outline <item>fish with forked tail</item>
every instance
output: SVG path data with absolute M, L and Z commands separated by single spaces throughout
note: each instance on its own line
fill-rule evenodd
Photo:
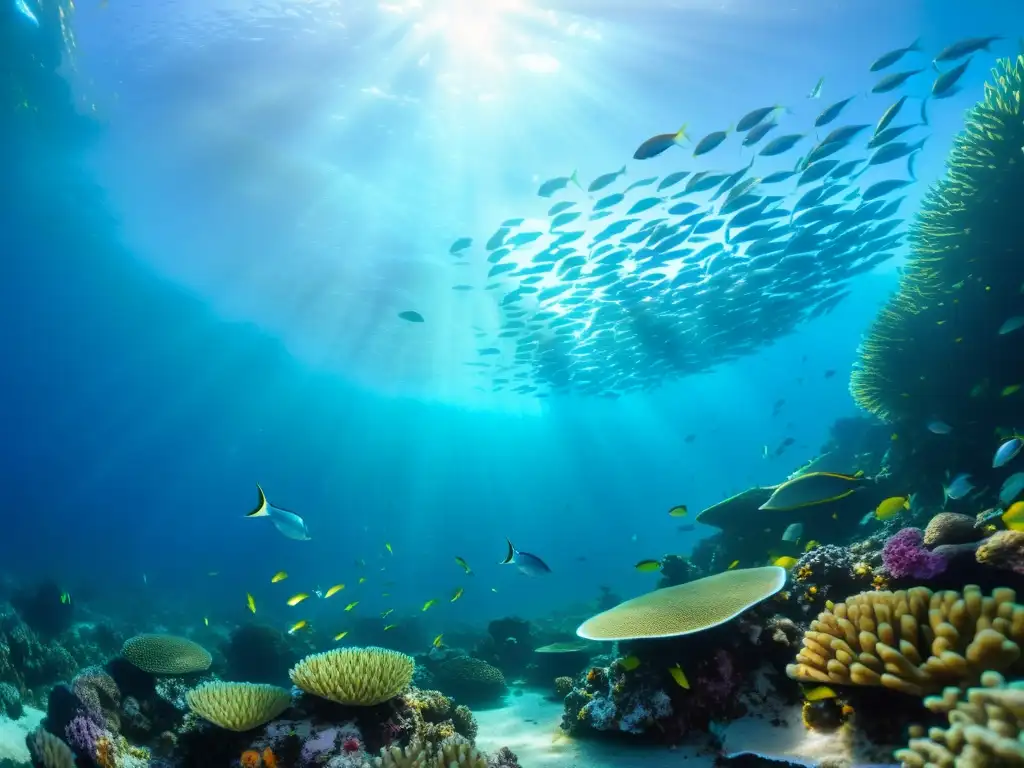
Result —
M 521 572 L 530 576 L 536 576 L 550 573 L 551 569 L 538 557 L 532 554 L 518 551 L 511 542 L 507 538 L 508 552 L 505 558 L 500 564 L 515 564 Z

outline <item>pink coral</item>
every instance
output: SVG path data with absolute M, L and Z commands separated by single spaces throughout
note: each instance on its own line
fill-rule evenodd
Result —
M 882 555 L 883 564 L 890 575 L 895 578 L 905 578 L 928 579 L 939 575 L 946 569 L 947 561 L 941 555 L 928 551 L 923 545 L 923 532 L 917 528 L 904 528 L 887 540 L 883 548 Z

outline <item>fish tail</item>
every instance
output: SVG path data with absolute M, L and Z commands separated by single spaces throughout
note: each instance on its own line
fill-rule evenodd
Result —
M 257 506 L 250 512 L 245 515 L 247 518 L 268 516 L 267 508 L 268 504 L 265 494 L 259 484 L 257 482 L 257 487 L 259 499 Z
M 922 100 L 920 116 L 921 117 L 922 125 L 926 126 L 930 125 L 927 112 L 927 105 L 929 96 L 925 96 Z
M 676 143 L 680 143 L 690 140 L 687 131 L 688 124 L 684 122 L 676 134 L 674 139 Z
M 919 36 L 911 45 L 906 48 L 907 52 L 916 52 L 921 50 L 920 43 L 921 45 L 921 39 Z
M 908 159 L 907 164 L 908 173 L 911 179 L 916 182 L 919 179 L 917 179 L 914 167 L 915 158 L 918 150 L 915 150 L 908 155 Z
M 507 539 L 508 548 L 508 552 L 505 558 L 498 564 L 509 564 L 513 562 L 516 552 L 515 548 L 509 539 Z
M 583 189 L 578 179 L 578 169 L 574 169 L 570 177 L 570 181 L 575 184 L 578 188 Z

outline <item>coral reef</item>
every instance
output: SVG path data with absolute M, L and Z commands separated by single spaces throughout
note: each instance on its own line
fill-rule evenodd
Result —
M 489 622 L 487 630 L 488 635 L 474 650 L 473 655 L 500 669 L 507 676 L 521 676 L 526 674 L 528 667 L 533 660 L 533 653 L 537 645 L 530 623 L 520 618 L 508 617 Z
M 1009 571 L 1019 574 L 1024 574 L 1024 532 L 1011 530 L 997 531 L 982 542 L 976 551 L 976 562 L 996 568 Z
M 246 683 L 232 683 L 215 681 L 202 684 L 189 692 L 186 698 L 190 709 L 211 723 L 232 731 L 248 731 L 265 724 L 281 715 L 291 704 L 290 691 L 268 684 Z
M 984 533 L 976 525 L 976 519 L 968 515 L 952 512 L 941 512 L 932 517 L 925 528 L 923 536 L 923 544 L 930 549 L 941 546 L 965 544 L 975 542 L 984 537 Z
M 11 604 L 24 622 L 44 640 L 53 638 L 68 630 L 72 625 L 74 609 L 71 602 L 62 599 L 63 591 L 55 582 L 47 581 L 30 588 L 19 590 L 11 598 Z
M 288 671 L 298 659 L 289 646 L 285 635 L 275 628 L 257 624 L 245 624 L 233 630 L 228 641 L 222 649 L 227 663 L 228 675 L 233 679 L 259 683 L 280 684 L 288 681 Z
M 412 658 L 404 654 L 382 648 L 342 648 L 308 656 L 300 661 L 289 673 L 294 684 L 306 692 L 337 703 L 350 705 L 369 706 L 382 703 L 397 696 L 412 680 L 415 664 Z
M 75 757 L 68 745 L 60 738 L 42 729 L 38 729 L 27 737 L 27 743 L 34 763 L 41 768 L 75 768 Z
M 939 690 L 948 684 L 967 685 L 977 682 L 985 670 L 1007 671 L 1015 667 L 1020 657 L 1020 643 L 1024 641 L 1024 607 L 1016 604 L 1013 590 L 999 588 L 986 598 L 976 586 L 966 586 L 962 593 L 950 591 L 933 593 L 924 587 L 895 592 L 869 592 L 856 595 L 820 614 L 807 631 L 795 663 L 786 668 L 791 678 L 807 682 L 884 687 L 918 697 Z
M 504 676 L 499 669 L 482 660 L 466 656 L 450 658 L 438 666 L 435 675 L 438 686 L 447 694 L 466 702 L 471 706 L 487 706 L 500 702 L 507 689 Z
M 206 671 L 212 663 L 212 656 L 205 648 L 189 639 L 172 635 L 160 634 L 141 634 L 128 639 L 123 646 L 121 655 L 140 670 L 156 675 L 182 675 Z
M 947 560 L 940 554 L 930 551 L 924 547 L 924 533 L 918 528 L 904 528 L 887 540 L 882 551 L 882 561 L 887 572 L 894 578 L 910 578 L 922 580 L 932 579 L 946 570 Z

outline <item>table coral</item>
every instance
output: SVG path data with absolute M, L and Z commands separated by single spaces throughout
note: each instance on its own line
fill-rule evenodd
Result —
M 969 685 L 977 682 L 984 670 L 1006 671 L 1017 667 L 1024 641 L 1024 606 L 1016 604 L 1014 590 L 1003 588 L 994 590 L 991 596 L 983 596 L 979 586 L 968 585 L 961 593 L 950 591 L 933 593 L 924 586 L 897 592 L 864 592 L 819 614 L 803 637 L 803 647 L 786 672 L 791 678 L 807 682 L 885 687 L 920 697 L 949 685 Z

